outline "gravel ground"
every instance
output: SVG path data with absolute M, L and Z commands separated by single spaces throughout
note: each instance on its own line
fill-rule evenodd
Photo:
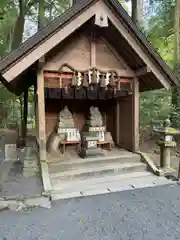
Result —
M 175 184 L 158 187 L 147 188 L 103 195 L 59 201 L 54 204 L 53 208 L 49 210 L 38 208 L 26 213 L 5 211 L 0 213 L 0 239 L 12 240 L 16 239 L 37 240 L 43 239 L 48 240 L 54 239 L 61 240 L 78 240 L 82 239 L 89 240 L 142 240 L 171 240 L 180 239 L 180 186 Z

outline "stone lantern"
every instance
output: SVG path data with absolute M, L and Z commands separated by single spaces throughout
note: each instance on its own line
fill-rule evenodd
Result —
M 160 146 L 160 166 L 164 171 L 165 172 L 170 172 L 171 170 L 171 149 L 176 147 L 176 143 L 174 140 L 174 136 L 180 133 L 180 131 L 175 129 L 171 127 L 171 123 L 169 119 L 165 119 L 164 123 L 162 128 L 155 128 L 152 130 L 160 135 L 160 139 L 157 141 L 157 145 Z

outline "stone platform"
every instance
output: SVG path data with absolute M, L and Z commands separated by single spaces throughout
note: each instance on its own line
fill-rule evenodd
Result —
M 115 147 L 112 151 L 104 150 L 105 156 L 101 157 L 90 158 L 82 159 L 74 152 L 75 150 L 73 148 L 68 150 L 63 157 L 60 153 L 55 156 L 48 155 L 48 161 L 47 165 L 46 172 L 49 177 L 49 183 L 51 187 L 50 193 L 52 200 L 53 200 L 91 195 L 107 193 L 111 191 L 116 191 L 136 187 L 142 185 L 145 180 L 148 181 L 152 185 L 156 184 L 157 179 L 162 178 L 156 176 L 147 170 L 147 164 L 141 162 L 141 156 L 138 154 L 132 153 L 122 149 L 116 148 Z M 167 180 L 162 177 L 163 182 Z

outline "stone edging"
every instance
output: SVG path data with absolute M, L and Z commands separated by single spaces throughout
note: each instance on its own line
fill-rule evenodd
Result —
M 37 196 L 26 198 L 22 197 L 24 196 L 20 196 L 18 197 L 14 197 L 0 198 L 0 211 L 6 210 L 19 211 L 23 210 L 26 211 L 30 209 L 32 209 L 36 207 L 41 207 L 49 209 L 51 208 L 51 204 L 50 197 L 48 196 Z
M 146 153 L 142 152 L 138 151 L 140 152 L 135 152 L 141 156 L 141 161 L 147 164 L 150 169 L 155 175 L 160 176 L 164 176 L 164 172 L 158 168 L 156 166 L 154 163 Z

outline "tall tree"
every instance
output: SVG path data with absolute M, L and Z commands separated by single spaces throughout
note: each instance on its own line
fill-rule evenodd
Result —
M 19 46 L 22 42 L 24 29 L 25 19 L 25 1 L 23 0 L 18 0 L 18 15 L 15 25 L 13 34 L 12 47 L 11 46 L 12 50 L 13 50 L 19 47 Z

